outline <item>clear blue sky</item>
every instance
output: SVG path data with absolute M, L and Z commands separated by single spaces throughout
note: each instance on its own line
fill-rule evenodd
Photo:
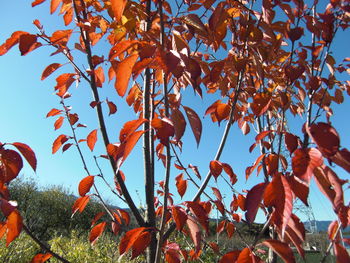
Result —
M 76 194 L 79 181 L 86 176 L 74 147 L 62 155 L 60 151 L 53 156 L 51 152 L 52 141 L 60 134 L 68 131 L 66 124 L 61 130 L 55 132 L 53 128 L 55 118 L 45 119 L 46 113 L 53 107 L 60 107 L 58 97 L 54 95 L 55 78 L 57 74 L 50 77 L 44 81 L 40 81 L 41 73 L 46 66 L 54 62 L 66 62 L 59 56 L 50 57 L 51 48 L 41 48 L 21 58 L 18 47 L 14 47 L 7 55 L 0 57 L 1 90 L 0 117 L 1 122 L 0 137 L 0 142 L 22 142 L 30 145 L 36 153 L 38 161 L 38 169 L 36 175 L 27 165 L 23 171 L 26 177 L 33 176 L 42 186 L 53 185 L 63 185 Z M 194 138 L 189 126 L 187 127 L 182 159 L 185 164 L 191 163 L 198 166 L 203 178 L 207 172 L 209 161 L 213 159 L 220 140 L 224 125 L 212 124 L 209 117 L 204 118 L 205 109 L 217 98 L 204 95 L 204 100 L 192 95 L 192 90 L 188 89 L 189 93 L 183 104 L 195 108 L 202 119 L 204 128 L 200 146 L 197 150 Z M 63 29 L 61 18 L 49 15 L 49 1 L 32 9 L 29 1 L 8 1 L 3 6 L 0 18 L 0 43 L 4 42 L 14 31 L 19 30 L 30 32 L 36 32 L 36 28 L 32 24 L 33 19 L 39 19 L 50 35 L 58 24 Z M 255 174 L 245 183 L 245 168 L 253 163 L 258 154 L 257 148 L 252 155 L 247 150 L 254 140 L 254 132 L 249 136 L 244 136 L 235 124 L 230 136 L 221 161 L 231 164 L 238 177 L 237 190 L 249 189 L 258 182 L 262 182 L 262 176 L 256 178 Z M 88 129 L 82 129 L 79 133 L 80 138 L 85 138 L 88 132 L 98 127 L 94 112 L 88 105 L 92 100 L 88 87 L 83 81 L 78 88 L 70 88 L 74 98 L 70 101 L 75 113 L 79 113 L 81 122 L 88 125 Z M 143 194 L 143 168 L 141 146 L 139 143 L 122 168 L 127 177 L 127 184 L 136 203 L 144 202 L 137 197 L 136 190 Z M 108 98 L 116 103 L 118 107 L 118 113 L 109 119 L 108 127 L 117 129 L 110 137 L 116 141 L 119 132 L 119 127 L 128 119 L 135 119 L 136 117 L 123 101 L 118 98 L 112 84 L 107 84 L 102 99 Z M 349 101 L 346 97 L 346 102 L 341 108 L 334 107 L 333 125 L 341 135 L 341 145 L 350 149 L 350 144 L 348 119 Z M 312 183 L 310 199 L 317 220 L 327 220 L 334 218 L 333 213 L 328 201 L 318 190 L 316 185 Z M 336 40 L 336 46 L 335 55 L 345 57 L 350 55 L 346 44 L 350 41 L 349 35 L 341 34 Z M 92 174 L 98 174 L 97 170 L 93 163 L 92 155 L 84 144 L 84 149 Z M 102 192 L 109 201 L 117 205 L 126 206 L 110 195 L 108 189 L 101 185 Z M 221 188 L 227 197 L 226 204 L 230 203 L 232 195 L 227 188 L 222 186 L 222 180 L 219 187 L 212 180 L 210 186 Z M 111 169 L 107 165 L 104 173 L 113 185 Z M 94 154 L 104 154 L 100 139 Z M 157 167 L 158 172 L 157 181 L 163 180 L 163 173 L 162 166 Z M 171 180 L 173 192 L 176 192 L 174 178 L 179 172 L 175 169 Z M 190 187 L 184 199 L 192 197 L 195 189 Z M 336 169 L 340 176 L 345 180 L 348 176 L 345 171 Z M 58 72 L 71 72 L 71 67 L 67 66 Z M 300 124 L 302 120 L 297 118 L 293 123 Z M 349 201 L 349 194 L 346 194 L 346 201 Z M 291 132 L 300 133 L 299 129 Z

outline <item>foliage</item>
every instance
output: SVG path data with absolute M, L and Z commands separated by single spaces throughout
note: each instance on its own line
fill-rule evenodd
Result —
M 205 0 L 181 1 L 73 0 L 50 0 L 50 14 L 60 11 L 65 27 L 48 33 L 38 19 L 34 21 L 38 34 L 16 31 L 0 47 L 0 55 L 4 55 L 17 44 L 22 56 L 48 45 L 53 51 L 53 55 L 61 55 L 68 63 L 57 61 L 44 68 L 41 80 L 57 74 L 54 90 L 60 102 L 59 109 L 56 105 L 47 113 L 47 117 L 55 118 L 54 129 L 61 131 L 52 144 L 52 153 L 64 152 L 74 146 L 82 162 L 86 175 L 78 185 L 79 197 L 72 206 L 73 215 L 83 212 L 93 196 L 98 199 L 110 219 L 103 219 L 97 213 L 89 235 L 90 242 L 94 245 L 109 226 L 116 235 L 120 233 L 121 226 L 130 224 L 130 215 L 124 209 L 109 209 L 94 182 L 100 180 L 107 184 L 115 195 L 127 204 L 138 225 L 124 234 L 118 245 L 120 255 L 143 259 L 149 263 L 174 262 L 201 259 L 206 243 L 205 237 L 209 230 L 209 219 L 212 209 L 216 208 L 224 217 L 215 231 L 240 238 L 246 247 L 224 253 L 216 243 L 209 245 L 220 258 L 219 262 L 252 262 L 264 260 L 274 262 L 277 255 L 286 262 L 296 262 L 291 246 L 304 258 L 305 227 L 293 211 L 293 203 L 297 198 L 307 205 L 310 181 L 314 179 L 321 193 L 328 198 L 338 219 L 331 224 L 328 233 L 331 244 L 325 255 L 333 248 L 338 262 L 349 262 L 350 258 L 344 246 L 339 231 L 349 225 L 350 207 L 344 199 L 344 190 L 349 183 L 336 175 L 332 163 L 350 173 L 350 154 L 332 123 L 333 104 L 343 104 L 345 96 L 350 94 L 349 82 L 340 77 L 349 71 L 349 58 L 335 58 L 331 52 L 337 32 L 349 29 L 349 1 L 331 0 L 324 8 L 318 0 L 307 3 L 302 0 L 223 1 Z M 10 199 L 7 186 L 21 171 L 24 158 L 32 168 L 36 170 L 36 156 L 26 143 L 0 143 L 1 164 L 0 175 L 1 210 L 6 219 L 0 226 L 0 237 L 4 235 L 8 246 L 23 230 L 31 234 L 16 205 Z M 202 123 L 202 115 L 208 115 L 213 123 L 224 124 L 225 128 L 213 159 L 208 164 L 208 174 L 202 178 L 194 160 L 183 160 L 182 149 L 189 144 L 183 134 L 191 132 L 198 147 L 201 142 L 202 132 L 211 128 L 210 124 Z M 255 139 L 246 148 L 259 154 L 253 165 L 246 163 L 245 176 L 234 174 L 234 161 L 221 159 L 231 128 L 236 125 L 246 135 L 256 130 Z M 145 184 L 145 216 L 136 206 L 127 186 L 128 176 L 122 171 L 124 163 L 139 140 L 143 141 L 143 156 Z M 81 82 L 89 86 L 93 95 L 92 101 L 79 101 L 86 108 L 95 108 L 99 127 L 86 127 L 72 106 L 72 97 L 80 97 L 81 91 L 73 92 L 71 86 Z M 259 209 L 267 216 L 264 226 L 254 240 L 247 240 L 236 226 L 240 222 L 252 225 Z M 126 103 L 136 116 L 134 120 L 127 119 L 121 129 L 107 128 L 106 111 L 112 116 Z M 192 89 L 199 97 L 214 101 L 202 110 L 189 103 L 188 89 Z M 219 188 L 207 186 L 211 179 L 229 186 L 233 197 L 228 207 Z M 235 189 L 237 181 L 248 180 L 256 170 L 260 181 L 249 189 Z M 193 245 L 185 247 L 172 239 L 174 230 L 191 238 Z M 114 174 L 114 188 L 106 179 L 100 165 L 106 159 Z M 95 155 L 93 164 L 101 171 L 97 175 L 90 172 L 84 146 Z M 53 256 L 63 262 L 70 262 L 31 236 L 48 253 L 37 257 Z M 186 193 L 189 183 L 199 188 L 192 199 L 179 201 Z M 107 98 L 112 88 L 120 98 L 114 101 Z M 164 168 L 165 176 L 156 171 L 157 159 Z M 175 199 L 170 187 L 171 182 L 175 185 L 179 198 Z M 46 0 L 34 0 L 32 6 L 42 4 Z M 268 228 L 271 234 L 269 238 L 262 238 Z M 304 122 L 301 126 L 295 120 L 300 116 Z M 87 136 L 82 136 L 77 132 L 85 129 Z M 119 133 L 119 138 L 111 140 L 112 135 Z M 107 83 L 107 75 L 114 87 Z M 104 151 L 94 146 L 103 145 Z

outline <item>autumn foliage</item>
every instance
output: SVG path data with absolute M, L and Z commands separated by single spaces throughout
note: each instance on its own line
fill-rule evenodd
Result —
M 37 18 L 33 23 L 39 33 L 16 31 L 0 46 L 0 55 L 5 55 L 13 46 L 18 46 L 21 56 L 27 55 L 37 49 L 50 48 L 52 55 L 64 57 L 67 63 L 56 62 L 44 67 L 41 80 L 57 75 L 54 90 L 60 104 L 54 106 L 45 117 L 55 119 L 54 129 L 60 131 L 52 145 L 52 153 L 76 149 L 87 175 L 80 182 L 78 188 L 79 197 L 72 207 L 72 214 L 81 213 L 95 194 L 109 216 L 109 221 L 101 221 L 102 214 L 96 214 L 88 239 L 93 245 L 109 226 L 115 235 L 120 235 L 119 254 L 133 259 L 144 254 L 147 263 L 164 261 L 174 263 L 201 258 L 203 247 L 209 247 L 215 252 L 219 263 L 272 261 L 274 256 L 267 257 L 267 250 L 273 251 L 285 262 L 296 262 L 291 246 L 304 258 L 305 226 L 292 209 L 296 199 L 307 205 L 311 180 L 315 180 L 319 190 L 329 200 L 338 219 L 331 224 L 328 231 L 330 244 L 327 254 L 333 249 L 338 262 L 350 262 L 349 256 L 339 231 L 350 225 L 350 207 L 344 197 L 344 190 L 348 185 L 347 177 L 341 178 L 332 167 L 338 166 L 350 174 L 350 152 L 342 143 L 336 127 L 332 126 L 333 104 L 344 104 L 344 96 L 350 96 L 350 82 L 343 77 L 349 73 L 350 58 L 336 58 L 331 52 L 336 34 L 349 28 L 350 7 L 348 2 L 339 0 L 323 1 L 284 0 L 242 1 L 189 0 L 179 1 L 147 0 L 140 1 L 122 0 L 50 0 L 50 13 L 62 17 L 65 27 L 49 33 Z M 35 171 L 37 164 L 33 150 L 26 143 L 0 143 L 0 210 L 7 219 L 0 223 L 0 237 L 5 236 L 7 246 L 24 230 L 30 233 L 7 189 L 8 184 L 20 174 L 24 159 Z M 213 156 L 205 176 L 201 175 L 194 159 L 184 160 L 181 154 L 188 133 L 199 146 L 203 131 L 211 129 L 202 122 L 202 116 L 225 127 L 216 153 L 203 152 Z M 146 214 L 141 214 L 128 190 L 128 172 L 123 170 L 123 164 L 138 143 L 143 144 L 139 159 L 144 161 Z M 256 132 L 247 148 L 238 150 L 258 154 L 253 164 L 240 160 L 246 167 L 244 175 L 234 173 L 236 161 L 221 156 L 231 130 L 237 127 L 246 135 Z M 217 227 L 217 233 L 226 231 L 228 238 L 241 238 L 247 246 L 241 250 L 221 251 L 219 244 L 206 242 L 205 235 L 209 234 L 209 221 L 212 209 L 217 209 L 224 218 Z M 94 97 L 83 106 L 95 109 L 99 127 L 86 127 L 70 103 L 71 96 L 79 96 L 79 90 L 71 93 L 72 85 L 88 85 Z M 101 180 L 110 186 L 112 193 L 125 203 L 140 226 L 124 233 L 121 226 L 130 224 L 130 215 L 125 209 L 109 209 L 97 188 L 95 180 Z M 263 231 L 270 228 L 271 238 L 265 240 L 261 233 L 249 244 L 236 230 L 236 224 L 242 222 L 248 224 L 255 222 L 259 209 L 265 217 Z M 132 111 L 136 118 L 125 121 L 120 130 L 107 126 L 105 119 L 118 113 L 121 108 Z M 99 162 L 108 162 L 114 172 L 114 181 L 108 182 L 103 173 L 91 174 L 87 165 L 88 161 L 99 168 Z M 36 255 L 31 262 L 44 262 L 53 256 L 63 262 L 69 262 L 48 247 L 41 246 L 45 253 Z M 191 249 L 183 247 L 171 237 L 175 230 L 193 240 Z M 247 189 L 238 189 L 235 183 L 248 181 L 253 174 L 257 174 L 260 181 Z M 188 96 L 212 101 L 203 110 L 188 102 Z M 229 185 L 231 200 L 227 199 L 218 187 L 211 187 L 209 181 Z M 106 91 L 115 92 L 125 103 L 109 100 Z M 182 200 L 189 187 L 197 189 L 190 200 Z M 88 130 L 86 137 L 80 138 L 76 132 L 82 129 Z M 157 159 L 166 172 L 154 170 Z M 49 1 L 37 0 L 32 2 L 32 7 Z M 176 192 L 170 192 L 169 184 L 175 184 Z M 109 141 L 113 134 L 119 135 L 117 141 Z M 302 118 L 303 124 L 298 126 L 295 118 Z M 94 159 L 85 151 L 84 147 L 94 154 Z M 105 149 L 96 147 L 99 142 Z

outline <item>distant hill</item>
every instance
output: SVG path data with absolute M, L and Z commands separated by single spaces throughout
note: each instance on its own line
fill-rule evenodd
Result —
M 333 221 L 317 221 L 316 219 L 317 231 L 320 232 L 327 232 L 328 230 L 328 228 L 329 224 Z M 344 229 L 343 232 L 350 232 L 350 227 L 348 227 Z

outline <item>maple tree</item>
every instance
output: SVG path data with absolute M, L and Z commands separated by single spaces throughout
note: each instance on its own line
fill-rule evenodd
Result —
M 91 174 L 87 165 L 88 159 L 82 150 L 85 143 L 92 153 L 98 140 L 103 142 L 106 151 L 99 156 L 108 161 L 114 173 L 112 192 L 129 207 L 139 226 L 122 234 L 119 246 L 120 256 L 131 252 L 131 260 L 145 253 L 147 262 L 178 262 L 200 258 L 204 244 L 209 246 L 218 256 L 219 262 L 258 262 L 264 259 L 274 261 L 276 256 L 271 252 L 267 259 L 264 250 L 274 252 L 286 262 L 295 262 L 291 246 L 295 246 L 299 254 L 304 257 L 305 226 L 293 211 L 293 203 L 297 198 L 307 205 L 311 178 L 315 180 L 320 192 L 328 198 L 338 219 L 331 224 L 328 231 L 330 244 L 327 254 L 333 247 L 338 262 L 346 262 L 350 260 L 339 231 L 350 224 L 350 208 L 344 199 L 344 189 L 349 183 L 337 175 L 332 166 L 336 165 L 350 173 L 350 152 L 341 146 L 340 137 L 332 123 L 332 103 L 342 104 L 346 95 L 350 95 L 350 82 L 337 78 L 343 73 L 349 73 L 350 57 L 337 62 L 330 52 L 337 31 L 348 30 L 350 6 L 347 1 L 331 0 L 321 11 L 317 0 L 308 5 L 302 0 L 248 1 L 228 0 L 224 1 L 206 0 L 167 1 L 159 0 L 130 1 L 126 0 L 50 0 L 50 13 L 62 16 L 65 27 L 49 34 L 38 19 L 33 22 L 39 33 L 16 31 L 0 47 L 0 55 L 4 55 L 17 44 L 22 57 L 39 48 L 50 47 L 54 54 L 64 56 L 68 63 L 51 63 L 44 70 L 40 79 L 44 80 L 63 67 L 69 72 L 56 76 L 55 94 L 61 103 L 48 112 L 47 117 L 55 117 L 54 129 L 59 131 L 64 123 L 71 129 L 55 138 L 52 147 L 52 153 L 75 146 L 87 176 L 81 180 L 78 187 L 79 196 L 72 208 L 72 214 L 82 212 L 94 193 L 110 216 L 110 221 L 101 221 L 103 213 L 96 214 L 88 240 L 94 244 L 109 224 L 114 234 L 120 234 L 121 226 L 130 224 L 130 215 L 126 210 L 108 208 L 94 181 L 101 180 L 110 185 L 102 173 L 95 175 Z M 23 166 L 23 157 L 35 171 L 37 162 L 33 151 L 26 143 L 0 143 L 0 208 L 7 220 L 0 222 L 0 237 L 5 236 L 7 246 L 24 230 L 39 244 L 45 253 L 36 255 L 31 262 L 44 262 L 53 256 L 63 262 L 70 262 L 35 237 L 23 220 L 7 189 L 7 185 L 17 177 Z M 196 144 L 200 144 L 203 129 L 207 129 L 200 118 L 203 114 L 211 118 L 212 122 L 225 125 L 221 141 L 213 158 L 208 165 L 208 174 L 202 178 L 192 160 L 182 160 L 181 153 L 185 131 L 193 133 Z M 255 162 L 246 168 L 245 176 L 235 174 L 231 164 L 220 159 L 232 127 L 236 125 L 246 134 L 256 131 L 255 141 L 247 150 L 261 152 Z M 129 192 L 127 172 L 122 172 L 123 164 L 140 139 L 143 145 L 146 213 L 141 214 Z M 94 98 L 85 105 L 95 109 L 99 127 L 87 127 L 79 122 L 79 116 L 70 105 L 70 96 L 79 96 L 79 92 L 70 93 L 71 84 L 85 82 L 91 89 Z M 209 230 L 210 213 L 214 207 L 224 216 L 218 227 L 217 232 L 227 231 L 229 239 L 237 235 L 247 246 L 243 249 L 223 253 L 215 243 L 207 244 L 203 237 Z M 112 89 L 124 100 L 137 117 L 133 120 L 128 120 L 119 131 L 107 127 L 105 109 L 113 116 L 122 105 L 107 99 L 103 91 Z M 261 232 L 252 243 L 245 242 L 244 236 L 237 234 L 236 223 L 254 223 L 259 209 L 263 211 L 266 221 Z M 203 112 L 196 112 L 194 108 L 183 103 L 186 89 L 192 89 L 200 97 L 209 96 L 217 100 Z M 226 206 L 219 188 L 208 187 L 209 180 L 220 180 L 231 187 L 233 196 L 230 205 Z M 176 203 L 169 189 L 171 182 L 175 185 L 180 199 L 185 195 L 189 183 L 198 189 L 192 199 Z M 234 188 L 237 180 L 247 180 L 256 169 L 261 181 L 246 191 Z M 170 237 L 175 230 L 193 239 L 193 247 L 189 252 Z M 296 116 L 302 117 L 305 123 L 297 130 L 291 130 L 288 125 Z M 165 175 L 155 173 L 156 157 L 164 167 Z M 90 129 L 87 138 L 78 138 L 78 129 Z M 268 227 L 271 231 L 271 239 L 262 240 L 262 234 Z M 95 48 L 102 39 L 107 47 L 100 51 Z M 118 142 L 110 141 L 111 134 L 119 132 Z M 34 0 L 32 6 L 40 5 L 46 0 Z M 80 66 L 82 56 L 86 66 Z

